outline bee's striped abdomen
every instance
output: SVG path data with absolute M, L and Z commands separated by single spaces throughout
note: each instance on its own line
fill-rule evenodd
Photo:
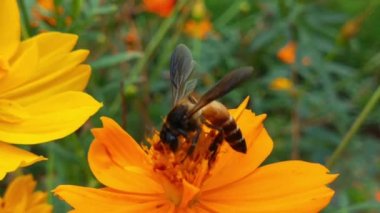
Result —
M 232 116 L 229 116 L 228 120 L 225 120 L 227 121 L 223 123 L 222 127 L 224 139 L 228 142 L 231 147 L 235 150 L 242 153 L 246 153 L 247 152 L 247 148 L 245 140 L 240 130 Z

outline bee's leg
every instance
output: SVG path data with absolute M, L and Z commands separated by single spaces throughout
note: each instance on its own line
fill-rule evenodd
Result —
M 193 151 L 194 151 L 200 136 L 201 131 L 201 127 L 198 126 L 196 130 L 195 129 L 195 134 L 193 138 L 192 137 L 192 141 L 187 153 L 187 155 L 192 155 Z
M 197 103 L 197 99 L 195 97 L 191 95 L 190 96 L 189 94 L 188 99 L 191 103 L 196 104 Z
M 212 165 L 216 158 L 217 152 L 220 145 L 223 141 L 224 138 L 223 135 L 221 131 L 219 131 L 217 135 L 216 135 L 214 140 L 212 144 L 211 143 L 209 149 L 210 153 L 210 157 L 208 163 L 209 168 L 211 168 Z
M 192 136 L 190 147 L 189 147 L 185 156 L 181 161 L 182 163 L 188 156 L 192 155 L 195 149 L 195 148 L 200 136 L 201 128 L 199 127 L 197 127 L 196 131 L 195 129 L 195 134 L 193 138 Z

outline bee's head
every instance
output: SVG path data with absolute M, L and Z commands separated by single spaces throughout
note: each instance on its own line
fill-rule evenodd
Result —
M 164 125 L 160 133 L 160 138 L 164 143 L 168 144 L 171 150 L 173 151 L 177 150 L 179 142 L 178 141 L 178 135 L 176 134 L 169 128 L 165 125 Z

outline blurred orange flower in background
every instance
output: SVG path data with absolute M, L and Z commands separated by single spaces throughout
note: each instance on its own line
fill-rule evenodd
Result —
M 283 77 L 278 77 L 273 80 L 270 85 L 270 88 L 274 90 L 284 90 L 288 91 L 292 90 L 294 85 L 293 85 L 292 81 L 287 78 Z
M 161 142 L 157 133 L 148 141 L 152 144 L 149 149 L 138 145 L 131 136 L 110 118 L 102 117 L 103 128 L 93 129 L 95 138 L 90 147 L 88 158 L 91 169 L 97 179 L 107 187 L 98 189 L 71 185 L 61 185 L 54 190 L 55 194 L 64 200 L 78 212 L 107 212 L 111 210 L 119 212 L 266 212 L 318 212 L 328 204 L 334 193 L 326 184 L 331 183 L 338 175 L 328 174 L 328 170 L 323 165 L 299 161 L 288 161 L 270 164 L 259 168 L 259 166 L 272 151 L 273 143 L 262 123 L 267 115 L 256 115 L 251 111 L 245 109 L 248 102 L 248 98 L 236 109 L 230 110 L 231 115 L 235 118 L 246 140 L 248 149 L 246 154 L 239 153 L 231 149 L 227 143 L 223 143 L 215 152 L 211 152 L 209 145 L 216 140 L 217 132 L 204 126 L 192 155 L 188 153 L 188 149 L 181 149 L 173 153 L 166 143 Z M 191 142 L 183 138 L 181 147 L 187 143 L 190 147 Z
M 143 4 L 146 11 L 152 13 L 156 14 L 162 17 L 169 17 L 175 5 L 176 1 L 177 0 L 143 0 Z
M 54 4 L 54 0 L 38 0 L 37 2 L 40 6 L 49 11 L 54 11 L 55 6 Z
M 372 9 L 370 5 L 369 5 L 367 9 L 357 16 L 347 21 L 342 27 L 340 31 L 340 34 L 341 38 L 345 40 L 349 40 L 355 37 L 360 31 L 364 22 L 372 12 Z
M 31 175 L 20 176 L 15 178 L 8 186 L 4 194 L 3 198 L 0 197 L 0 212 L 7 213 L 21 213 L 25 212 L 36 213 L 45 213 L 52 212 L 52 207 L 47 201 L 47 193 L 39 191 L 35 192 L 36 183 Z
M 379 203 L 380 201 L 380 191 L 377 191 L 375 194 L 375 198 Z
M 184 31 L 188 36 L 199 39 L 205 39 L 208 33 L 211 32 L 212 28 L 212 23 L 207 19 L 201 21 L 191 20 L 187 21 L 185 25 Z
M 65 12 L 64 8 L 61 6 L 56 6 L 54 0 L 38 0 L 36 4 L 40 7 L 34 8 L 32 10 L 35 20 L 32 25 L 35 27 L 38 27 L 40 21 L 44 22 L 51 26 L 57 26 L 57 21 L 55 15 L 56 9 L 57 11 L 59 16 L 63 16 Z M 72 19 L 70 16 L 66 16 L 65 19 L 65 25 L 69 27 L 72 23 Z
M 0 164 L 0 180 L 4 178 L 5 174 L 18 168 L 30 165 L 45 158 L 33 154 L 9 144 L 38 144 L 62 138 L 74 132 L 92 115 L 97 112 L 102 105 L 83 91 L 87 84 L 91 73 L 91 67 L 83 63 L 89 53 L 88 50 L 80 50 L 72 51 L 77 41 L 78 36 L 71 34 L 53 32 L 40 34 L 24 41 L 20 41 L 20 17 L 16 0 L 0 0 L 0 7 L 0 128 L 0 155 L 3 160 Z
M 287 64 L 291 64 L 295 63 L 296 57 L 296 52 L 297 44 L 293 41 L 289 41 L 288 43 L 277 52 L 277 56 L 282 62 Z
M 195 2 L 193 7 L 191 11 L 191 15 L 192 15 L 191 19 L 186 22 L 184 28 L 184 33 L 191 37 L 202 40 L 205 39 L 208 34 L 212 31 L 212 24 L 207 16 L 208 14 L 203 0 L 199 0 Z

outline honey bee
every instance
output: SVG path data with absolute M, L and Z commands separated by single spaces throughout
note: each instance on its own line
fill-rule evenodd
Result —
M 226 107 L 216 100 L 235 88 L 250 76 L 253 71 L 253 67 L 244 67 L 236 69 L 228 74 L 220 81 L 197 100 L 190 94 L 196 86 L 196 80 L 188 80 L 191 74 L 194 66 L 194 62 L 190 51 L 185 45 L 181 44 L 176 47 L 171 57 L 170 64 L 170 77 L 172 90 L 173 108 L 166 117 L 160 132 L 160 138 L 162 142 L 168 145 L 173 152 L 177 150 L 180 143 L 177 137 L 181 136 L 191 141 L 193 146 L 196 144 L 200 133 L 202 124 L 204 124 L 214 129 L 218 130 L 222 137 L 219 143 L 224 140 L 236 151 L 242 153 L 247 153 L 247 146 L 244 138 L 234 119 L 229 113 Z M 217 148 L 217 144 L 213 144 L 208 148 L 213 151 Z

